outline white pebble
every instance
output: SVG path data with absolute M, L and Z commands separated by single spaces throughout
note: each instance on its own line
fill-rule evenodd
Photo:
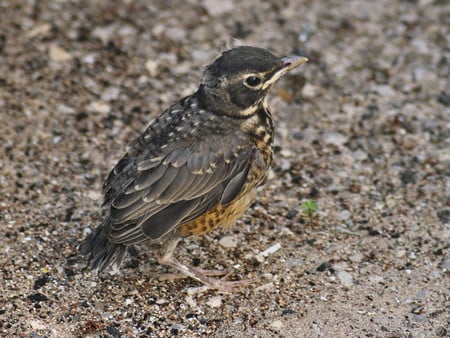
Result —
M 346 210 L 341 210 L 343 211 L 340 211 L 338 215 L 339 219 L 343 220 L 347 220 L 349 219 L 351 215 L 350 211 Z
M 51 45 L 49 49 L 49 55 L 52 61 L 58 62 L 62 62 L 70 60 L 72 57 L 72 55 L 62 48 L 55 45 Z
M 276 320 L 270 324 L 270 327 L 275 330 L 279 330 L 283 327 L 283 323 L 279 320 Z
M 342 285 L 347 286 L 345 287 L 350 287 L 353 285 L 353 281 L 352 276 L 351 274 L 345 271 L 338 271 L 337 273 L 337 277 L 338 277 Z
M 267 249 L 259 253 L 262 257 L 266 257 L 270 255 L 271 254 L 275 253 L 277 251 L 281 248 L 281 244 L 279 243 L 277 243 Z
M 234 248 L 237 246 L 238 242 L 236 238 L 232 236 L 224 236 L 226 237 L 222 237 L 219 241 L 219 244 L 222 246 L 226 248 Z
M 325 133 L 324 133 L 322 137 L 323 141 L 327 144 L 342 145 L 346 142 L 348 141 L 348 137 L 345 135 L 341 133 L 333 131 L 329 131 Z
M 103 114 L 107 114 L 111 111 L 111 107 L 106 103 L 102 101 L 94 101 L 89 104 L 87 108 L 88 111 L 91 112 Z
M 227 13 L 232 11 L 234 9 L 234 5 L 233 1 L 229 0 L 206 0 L 203 2 L 203 6 L 209 15 L 213 17 L 219 16 Z
M 212 296 L 206 303 L 207 305 L 214 308 L 220 307 L 222 304 L 222 297 L 220 296 Z

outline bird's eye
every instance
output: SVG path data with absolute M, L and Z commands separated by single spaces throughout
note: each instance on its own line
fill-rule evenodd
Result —
M 256 87 L 261 84 L 261 78 L 260 78 L 256 76 L 250 76 L 246 78 L 244 82 L 248 87 Z

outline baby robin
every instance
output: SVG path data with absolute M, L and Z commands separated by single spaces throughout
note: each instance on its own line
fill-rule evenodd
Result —
M 180 100 L 151 122 L 144 132 L 128 146 L 126 153 L 109 174 L 103 187 L 104 199 L 103 206 L 106 210 L 105 220 L 80 244 L 80 252 L 87 256 L 92 268 L 102 271 L 112 264 L 120 265 L 129 245 L 147 243 L 154 247 L 159 262 L 172 267 L 212 288 L 227 291 L 246 282 L 240 281 L 228 281 L 213 278 L 200 269 L 183 264 L 172 255 L 182 237 L 207 234 L 218 227 L 228 227 L 249 208 L 255 198 L 256 189 L 264 180 L 272 160 L 273 148 L 273 119 L 266 100 L 266 95 L 274 83 L 288 71 L 306 62 L 306 58 L 297 56 L 278 58 L 265 49 L 247 46 L 241 46 L 223 52 L 216 60 L 206 67 L 198 89 L 195 93 Z

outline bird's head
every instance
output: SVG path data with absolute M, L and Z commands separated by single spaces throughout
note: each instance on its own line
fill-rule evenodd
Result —
M 290 70 L 306 62 L 307 58 L 295 56 L 280 58 L 275 56 L 265 49 L 247 46 L 240 46 L 224 52 L 211 64 L 207 66 L 203 75 L 200 88 L 201 98 L 204 108 L 214 112 L 240 118 L 245 118 L 254 114 L 262 103 L 271 86 L 283 75 Z

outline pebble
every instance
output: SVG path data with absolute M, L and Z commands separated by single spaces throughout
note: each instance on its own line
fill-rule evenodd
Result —
M 61 114 L 73 114 L 77 111 L 75 109 L 71 107 L 64 104 L 58 104 L 56 110 Z
M 326 131 L 322 136 L 323 141 L 327 144 L 332 144 L 340 146 L 347 142 L 349 137 L 341 133 L 333 131 Z
M 186 30 L 183 29 L 179 27 L 170 27 L 165 30 L 165 36 L 170 40 L 178 42 L 184 40 L 186 36 Z
M 382 283 L 384 279 L 382 276 L 378 275 L 370 275 L 369 277 L 369 281 L 372 283 Z
M 343 210 L 338 213 L 338 218 L 341 220 L 347 220 L 349 219 L 351 215 L 350 211 L 346 210 Z
M 209 306 L 215 308 L 220 307 L 222 304 L 222 297 L 220 296 L 214 296 L 210 298 L 209 298 L 207 302 L 205 303 Z
M 50 34 L 51 30 L 51 25 L 47 23 L 45 23 L 36 26 L 27 33 L 27 35 L 29 38 L 33 38 L 40 35 L 43 36 L 47 36 Z
M 182 331 L 186 328 L 185 327 L 183 324 L 178 323 L 171 325 L 171 332 L 173 336 L 177 335 Z
M 107 44 L 111 39 L 116 29 L 115 25 L 112 24 L 107 26 L 97 27 L 93 30 L 91 34 L 92 36 L 101 40 L 103 44 Z
M 279 330 L 282 329 L 283 325 L 282 321 L 280 320 L 276 320 L 270 324 L 270 328 L 275 330 Z
M 356 253 L 356 254 L 349 256 L 349 260 L 356 263 L 362 262 L 362 261 L 364 257 L 364 255 L 360 253 Z
M 110 105 L 103 101 L 93 101 L 95 102 L 91 102 L 87 107 L 87 110 L 90 112 L 103 114 L 107 114 L 110 113 L 111 109 Z
M 405 256 L 406 254 L 406 250 L 402 249 L 398 250 L 397 249 L 396 256 L 397 258 L 401 258 Z
M 72 57 L 72 55 L 68 52 L 62 48 L 55 45 L 51 45 L 49 49 L 49 55 L 51 60 L 57 62 L 62 62 L 70 60 Z
M 439 219 L 442 223 L 447 224 L 450 222 L 450 207 L 445 207 L 438 209 L 436 212 Z
M 160 298 L 156 300 L 155 303 L 159 305 L 162 305 L 168 303 L 168 300 L 165 298 Z
M 101 199 L 103 195 L 98 191 L 96 190 L 90 190 L 89 192 L 88 190 L 87 196 L 90 200 L 97 201 Z
M 338 271 L 337 273 L 337 277 L 338 277 L 342 285 L 343 285 L 346 287 L 350 287 L 353 285 L 353 281 L 352 276 L 351 274 L 345 271 Z
M 259 253 L 262 257 L 266 257 L 270 255 L 271 254 L 275 253 L 277 251 L 281 248 L 281 244 L 279 243 L 277 243 L 267 249 Z
M 234 248 L 236 247 L 238 243 L 237 239 L 233 236 L 224 236 L 226 237 L 222 237 L 219 241 L 219 244 L 224 247 L 227 248 Z
M 47 325 L 46 325 L 42 322 L 38 320 L 32 320 L 30 321 L 29 322 L 30 327 L 31 326 L 33 330 L 43 330 L 47 328 Z
M 323 91 L 321 87 L 313 85 L 306 83 L 303 87 L 301 93 L 304 98 L 313 98 Z
M 117 338 L 121 336 L 120 333 L 120 332 L 116 327 L 112 326 L 108 326 L 106 329 L 106 330 L 112 337 Z
M 367 159 L 368 157 L 367 153 L 362 150 L 359 149 L 351 153 L 352 157 L 356 160 L 362 161 Z
M 90 54 L 87 54 L 81 58 L 81 62 L 87 64 L 94 64 L 97 57 L 97 54 L 93 53 L 88 53 Z
M 441 263 L 442 268 L 446 270 L 450 270 L 450 258 L 446 258 L 448 259 L 444 259 Z
M 109 102 L 118 98 L 120 93 L 120 88 L 115 86 L 112 86 L 105 89 L 105 90 L 101 95 L 101 99 L 104 101 Z
M 412 317 L 412 321 L 417 322 L 428 322 L 428 318 L 426 316 L 417 314 L 414 314 Z
M 149 75 L 153 77 L 157 75 L 158 71 L 159 64 L 158 61 L 149 59 L 145 63 L 145 67 L 147 70 L 149 74 Z
M 381 96 L 384 97 L 392 97 L 396 95 L 397 95 L 397 91 L 394 90 L 391 86 L 387 85 L 378 85 L 374 87 L 373 90 Z
M 207 12 L 209 16 L 214 17 L 220 16 L 230 12 L 235 8 L 233 1 L 229 0 L 206 0 L 204 1 L 203 2 L 203 6 Z
M 295 267 L 302 266 L 302 265 L 304 262 L 303 260 L 295 258 L 290 258 L 285 261 L 286 268 L 291 269 Z

